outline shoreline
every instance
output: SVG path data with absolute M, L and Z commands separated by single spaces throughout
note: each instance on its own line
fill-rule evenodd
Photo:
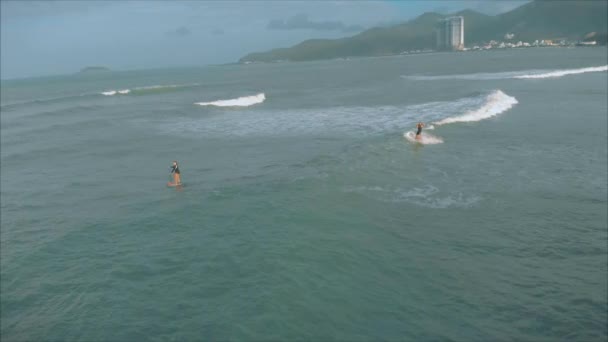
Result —
M 135 69 L 117 70 L 113 69 L 106 72 L 96 73 L 74 73 L 33 76 L 14 78 L 0 79 L 0 83 L 7 84 L 25 82 L 36 80 L 59 78 L 95 77 L 100 76 L 107 77 L 111 75 L 153 71 L 172 70 L 197 69 L 212 67 L 239 66 L 246 65 L 261 65 L 291 63 L 302 63 L 336 61 L 346 61 L 373 58 L 379 58 L 400 57 L 424 55 L 439 54 L 456 54 L 482 52 L 491 52 L 513 50 L 525 50 L 541 48 L 565 48 L 572 49 L 576 48 L 593 49 L 600 49 L 598 48 L 608 49 L 608 45 L 582 46 L 569 46 L 541 46 L 483 49 L 473 49 L 458 51 L 451 51 L 429 50 L 418 52 L 392 54 L 369 56 L 356 56 L 342 57 L 327 59 L 316 59 L 297 61 L 292 61 L 286 60 L 266 62 L 230 62 L 222 64 L 212 64 L 197 66 L 164 67 Z

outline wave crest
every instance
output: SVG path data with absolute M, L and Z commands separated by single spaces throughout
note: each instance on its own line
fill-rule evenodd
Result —
M 204 106 L 231 107 L 245 107 L 257 104 L 264 102 L 266 98 L 264 93 L 260 93 L 256 95 L 240 97 L 235 99 L 221 100 L 209 102 L 200 102 L 194 104 Z
M 486 119 L 495 116 L 508 110 L 518 103 L 517 99 L 506 94 L 499 90 L 495 90 L 487 96 L 480 108 L 469 111 L 462 115 L 450 117 L 434 122 L 435 125 L 442 125 L 459 122 L 474 122 Z
M 454 74 L 456 75 L 431 75 L 427 76 L 423 75 L 402 75 L 401 77 L 405 79 L 420 81 L 453 80 L 477 80 L 481 81 L 486 80 L 513 79 L 532 79 L 555 78 L 571 75 L 595 72 L 601 72 L 608 71 L 608 65 L 605 66 L 589 67 L 573 69 L 541 70 L 530 70 L 506 72 L 488 73 Z
M 550 72 L 535 74 L 526 75 L 514 76 L 514 78 L 519 79 L 530 79 L 551 78 L 555 78 L 564 76 L 569 75 L 586 73 L 593 72 L 597 72 L 608 71 L 608 65 L 604 66 L 583 68 L 577 69 L 572 69 L 558 70 Z

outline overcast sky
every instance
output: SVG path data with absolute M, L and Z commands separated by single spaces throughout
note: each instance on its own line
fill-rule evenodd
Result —
M 99 65 L 119 70 L 201 65 L 235 62 L 247 53 L 290 46 L 310 38 L 334 38 L 350 36 L 370 27 L 403 22 L 429 11 L 448 13 L 468 8 L 492 15 L 511 10 L 527 1 L 319 1 L 179 1 L 175 0 L 157 1 L 53 1 L 1 0 L 0 25 L 1 79 L 72 73 L 86 66 Z

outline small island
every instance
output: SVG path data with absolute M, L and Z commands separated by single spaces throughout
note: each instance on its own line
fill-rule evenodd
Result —
M 96 73 L 106 72 L 110 71 L 110 69 L 106 67 L 100 66 L 89 66 L 80 70 L 79 73 L 83 74 Z

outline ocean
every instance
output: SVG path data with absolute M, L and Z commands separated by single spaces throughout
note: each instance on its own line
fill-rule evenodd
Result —
M 605 341 L 608 336 L 608 169 L 608 50 L 604 47 L 585 48 L 541 48 L 459 53 L 443 53 L 311 62 L 212 66 L 197 68 L 113 72 L 1 81 L 1 341 L 186 341 L 190 340 L 493 341 Z M 167 187 L 171 161 L 178 160 L 184 187 Z M 426 123 L 421 142 L 411 141 L 417 121 Z

